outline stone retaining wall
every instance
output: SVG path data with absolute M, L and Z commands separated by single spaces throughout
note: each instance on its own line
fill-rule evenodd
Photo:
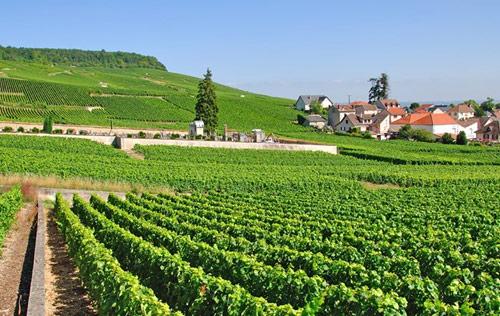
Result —
M 319 151 L 337 155 L 337 146 L 322 145 L 302 144 L 265 143 L 252 143 L 234 142 L 212 141 L 190 140 L 173 140 L 151 139 L 143 139 L 123 138 L 117 137 L 116 142 L 117 147 L 123 150 L 131 150 L 136 144 L 143 145 L 164 145 L 171 146 L 194 147 L 223 148 L 236 149 L 276 150 L 299 151 Z

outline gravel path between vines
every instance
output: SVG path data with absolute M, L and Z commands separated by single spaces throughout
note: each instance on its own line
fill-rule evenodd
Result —
M 35 241 L 36 223 L 36 208 L 32 203 L 28 203 L 17 213 L 16 220 L 4 241 L 0 263 L 0 275 L 1 279 L 0 286 L 0 316 L 15 315 L 24 315 L 26 311 L 30 287 L 31 276 L 33 260 L 33 253 Z

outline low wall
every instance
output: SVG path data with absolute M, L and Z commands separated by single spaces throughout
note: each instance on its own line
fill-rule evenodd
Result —
M 116 145 L 123 150 L 131 150 L 136 144 L 143 145 L 164 145 L 171 146 L 194 147 L 224 148 L 235 149 L 246 149 L 269 150 L 303 151 L 319 151 L 337 155 L 337 146 L 322 145 L 300 144 L 265 143 L 254 143 L 232 142 L 212 141 L 190 140 L 172 140 L 150 139 L 143 139 L 125 138 L 117 137 Z

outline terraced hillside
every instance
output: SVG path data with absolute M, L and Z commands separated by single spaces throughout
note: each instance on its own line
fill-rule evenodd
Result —
M 19 61 L 0 60 L 0 120 L 8 120 L 26 122 L 41 122 L 46 115 L 53 114 L 57 123 L 109 126 L 112 119 L 114 126 L 145 128 L 187 129 L 188 123 L 193 120 L 195 99 L 199 79 L 158 69 L 136 68 L 77 67 L 69 65 L 50 65 Z M 248 131 L 254 128 L 262 128 L 269 132 L 288 131 L 297 131 L 297 126 L 293 125 L 297 112 L 292 108 L 293 100 L 263 96 L 216 84 L 216 89 L 220 111 L 219 120 L 221 129 L 225 123 L 231 128 Z

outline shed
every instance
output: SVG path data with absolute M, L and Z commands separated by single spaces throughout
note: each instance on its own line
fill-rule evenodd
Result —
M 253 129 L 252 131 L 253 137 L 253 141 L 258 143 L 263 142 L 264 142 L 265 138 L 265 134 L 264 134 L 263 130 L 259 129 Z
M 192 136 L 203 136 L 204 134 L 204 122 L 201 120 L 195 120 L 189 124 L 189 135 Z

